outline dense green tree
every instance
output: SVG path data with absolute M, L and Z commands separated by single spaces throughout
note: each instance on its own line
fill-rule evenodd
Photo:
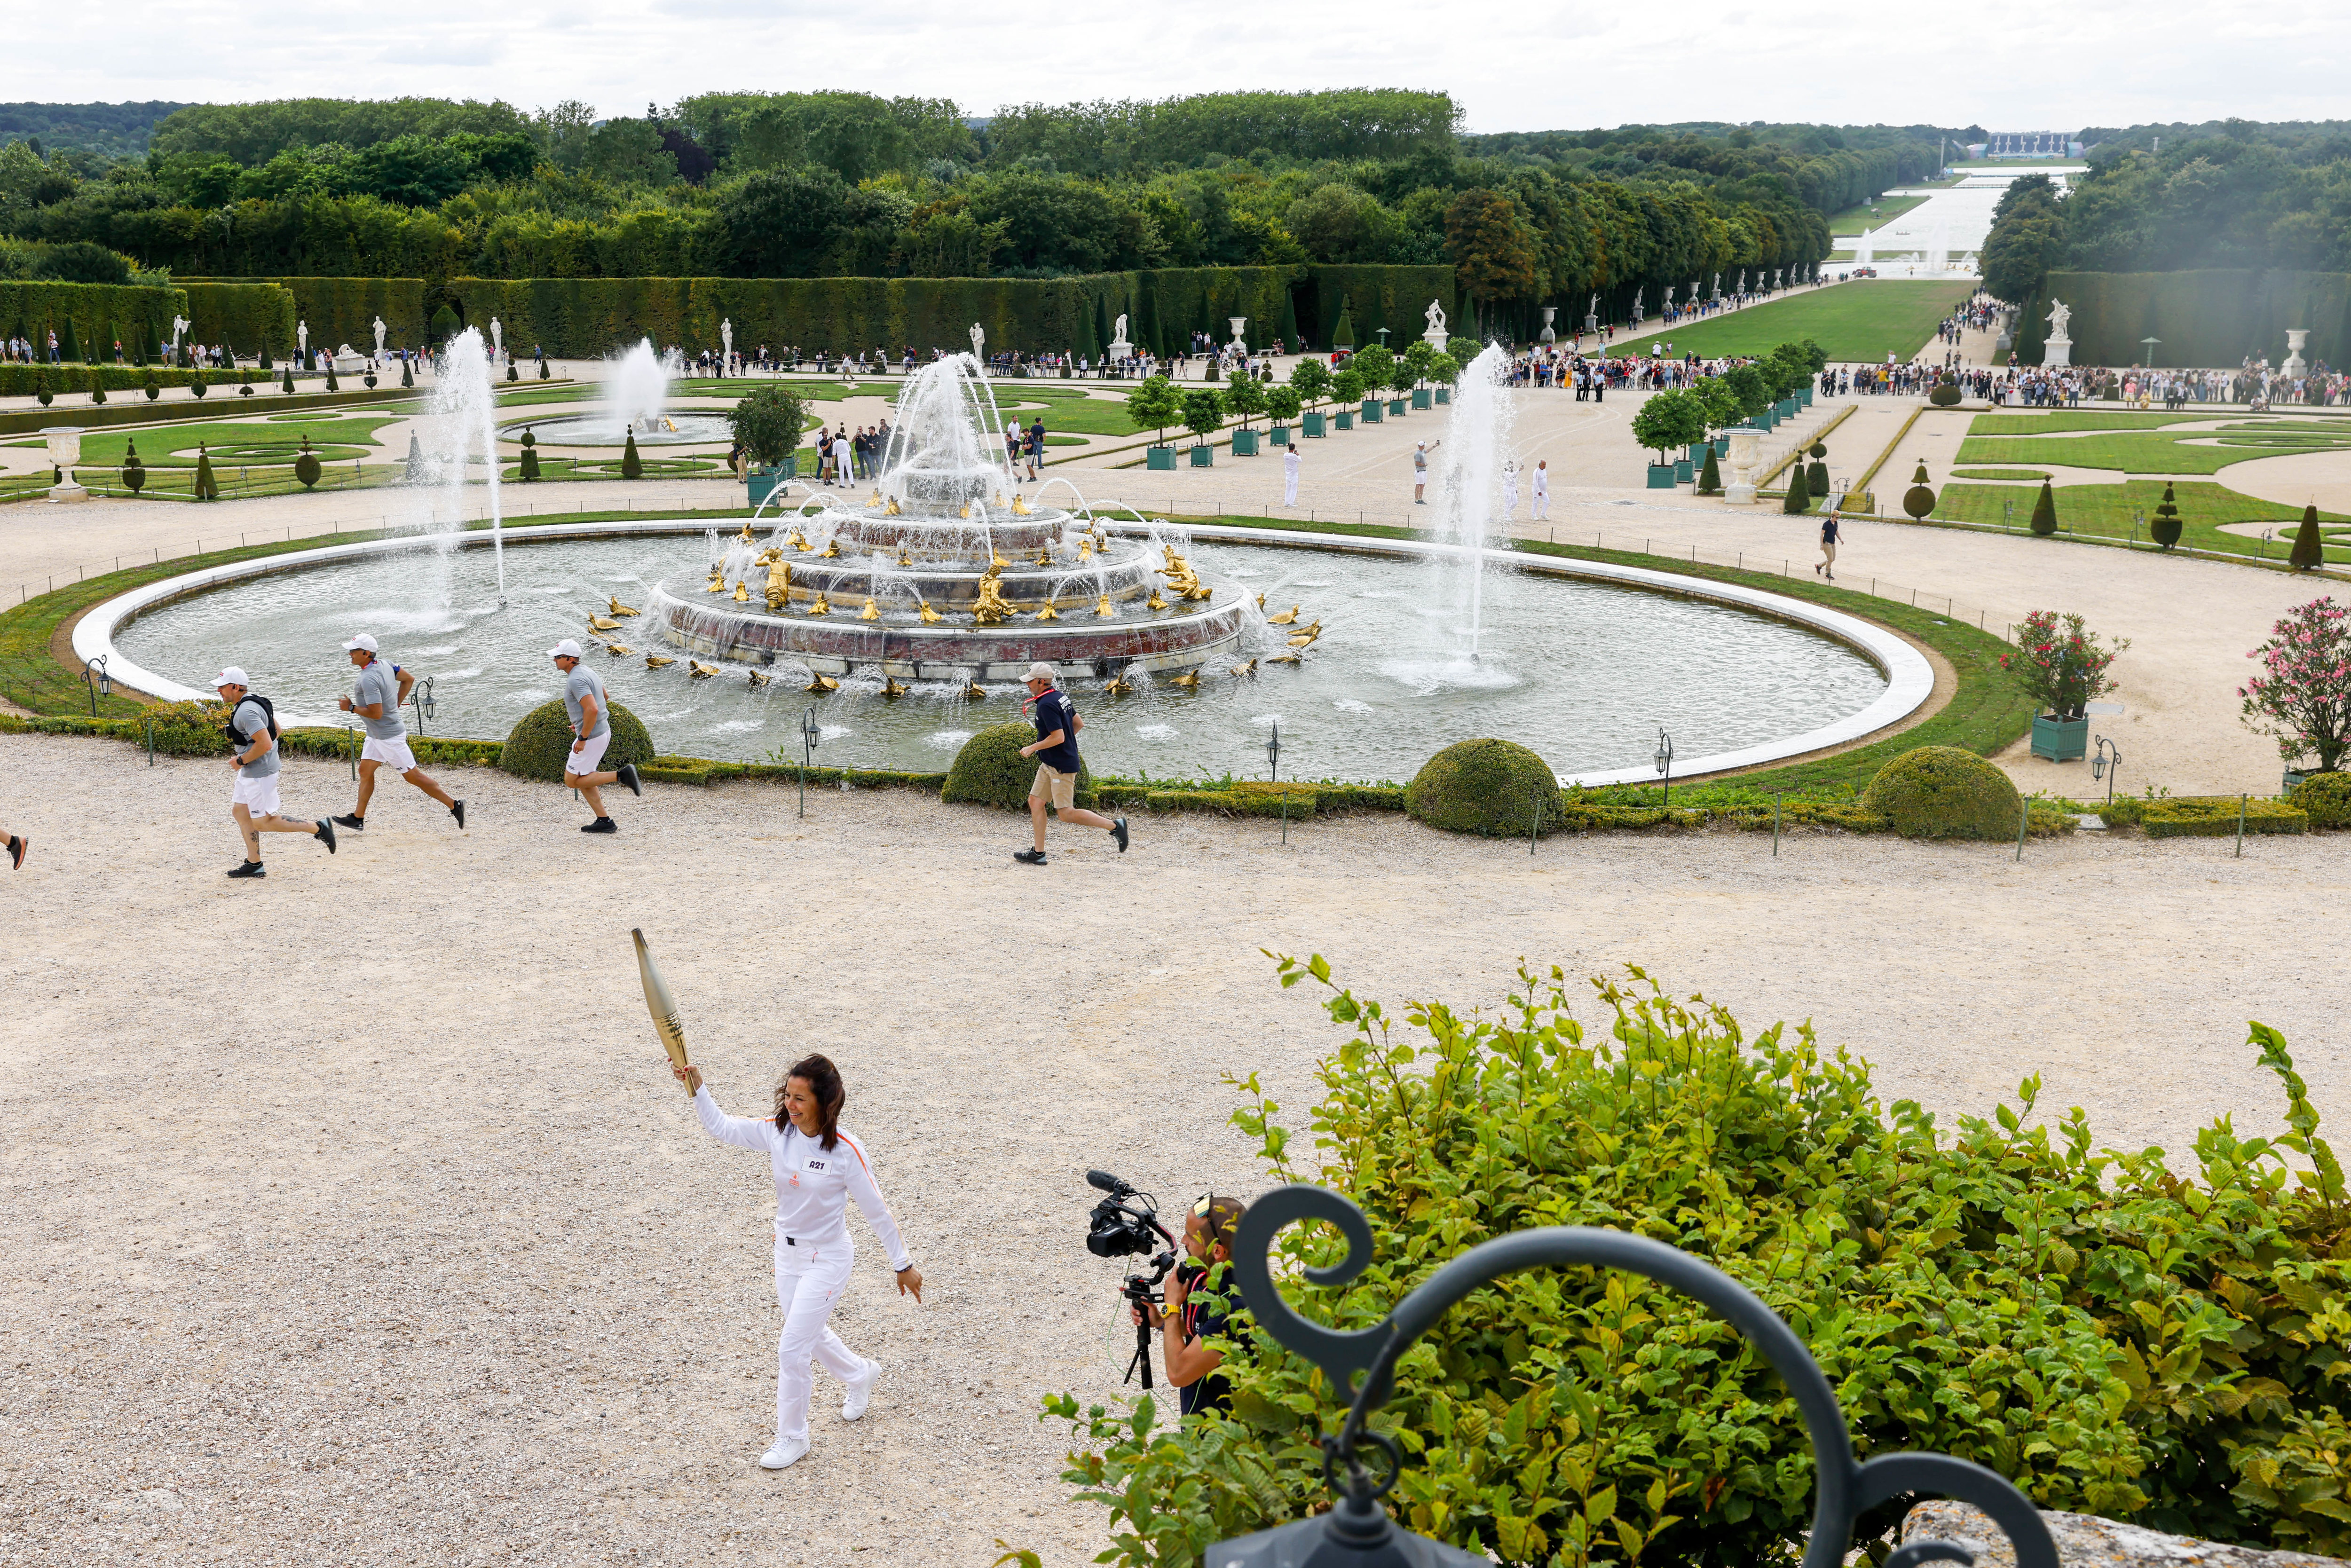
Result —
M 841 226 L 848 189 L 830 170 L 801 169 L 758 172 L 722 193 L 705 241 L 710 263 L 723 273 L 741 277 L 811 276 L 815 260 L 828 253 Z
M 1507 194 L 1482 188 L 1465 192 L 1446 209 L 1446 231 L 1448 251 L 1463 288 L 1480 303 L 1531 296 L 1536 291 L 1537 258 L 1533 238 L 1524 216 Z
M 357 150 L 412 134 L 433 141 L 462 131 L 491 136 L 531 131 L 529 120 L 507 104 L 414 98 L 373 101 L 319 98 L 232 105 L 199 104 L 177 110 L 153 128 L 150 152 L 160 159 L 183 153 L 217 153 L 249 168 L 266 162 L 279 152 L 295 148 L 336 142 Z

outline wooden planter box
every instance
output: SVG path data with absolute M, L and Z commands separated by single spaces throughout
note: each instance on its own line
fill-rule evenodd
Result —
M 1176 449 L 1171 445 L 1156 445 L 1147 448 L 1146 460 L 1146 470 L 1165 470 L 1171 471 L 1177 468 Z
M 2090 722 L 2086 716 L 2077 720 L 2063 720 L 2048 715 L 2038 715 L 2032 722 L 2030 751 L 2032 755 L 2060 762 L 2081 759 L 2086 755 Z
M 1303 432 L 1306 438 L 1322 438 L 1326 435 L 1328 421 L 1325 415 L 1319 412 L 1309 412 L 1303 415 Z
M 1646 486 L 1651 489 L 1670 489 L 1677 487 L 1677 465 L 1648 465 Z
M 1259 453 L 1259 433 L 1248 427 L 1233 430 L 1231 438 L 1232 453 L 1234 456 L 1256 456 Z
M 1416 410 L 1427 410 L 1432 408 L 1433 402 L 1431 389 L 1415 389 L 1411 394 L 1411 407 Z
M 1361 405 L 1361 416 L 1365 423 L 1381 423 L 1384 416 L 1383 406 L 1380 401 L 1375 399 L 1365 399 Z
M 1193 446 L 1190 450 L 1190 461 L 1192 466 L 1200 467 L 1213 466 L 1213 446 L 1204 444 Z

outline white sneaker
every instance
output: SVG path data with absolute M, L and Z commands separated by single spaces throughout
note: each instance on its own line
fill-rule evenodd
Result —
M 789 1438 L 778 1437 L 773 1446 L 760 1457 L 758 1463 L 763 1469 L 778 1470 L 790 1467 L 808 1453 L 810 1445 L 807 1437 Z
M 878 1361 L 868 1361 L 862 1377 L 849 1385 L 849 1392 L 841 1408 L 841 1416 L 845 1421 L 857 1421 L 866 1413 L 873 1387 L 883 1368 Z

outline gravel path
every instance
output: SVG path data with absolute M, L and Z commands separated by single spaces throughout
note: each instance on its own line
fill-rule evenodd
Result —
M 1074 1566 L 1101 1547 L 1101 1514 L 1063 1500 L 1061 1428 L 1034 1419 L 1041 1392 L 1110 1395 L 1113 1268 L 1082 1250 L 1089 1165 L 1126 1174 L 1178 1211 L 1202 1190 L 1260 1184 L 1219 1074 L 1258 1071 L 1301 1129 L 1311 1061 L 1336 1040 L 1308 988 L 1280 991 L 1259 949 L 1322 952 L 1364 993 L 1494 1000 L 1520 955 L 1588 974 L 1627 961 L 1730 1005 L 1750 1030 L 1802 1018 L 1879 1063 L 1879 1088 L 1954 1116 L 1985 1113 L 2029 1071 L 2045 1073 L 2044 1113 L 2086 1103 L 2102 1142 L 2181 1149 L 2212 1114 L 2266 1129 L 2281 1104 L 2241 1042 L 2249 1015 L 2287 1030 L 2321 1108 L 2341 1104 L 2343 972 L 2310 959 L 2309 923 L 2351 883 L 2351 842 L 2339 838 L 2160 843 L 2081 839 L 2026 852 L 1792 834 L 1776 862 L 1758 835 L 1476 842 L 1378 817 L 1300 825 L 1151 820 L 1123 860 L 1092 834 L 1036 873 L 1012 867 L 1018 820 L 903 793 L 816 793 L 802 822 L 787 790 L 661 789 L 620 805 L 622 835 L 583 841 L 569 796 L 493 774 L 447 769 L 476 825 L 463 836 L 395 783 L 340 854 L 273 837 L 266 884 L 231 884 L 226 768 L 68 738 L 6 737 L 12 822 L 37 835 L 28 869 L 1 883 L 26 934 L 0 962 L 12 1029 L 0 1064 L 0 1559 L 15 1563 L 987 1563 L 999 1536 Z M 629 953 L 632 925 L 653 939 L 722 1104 L 755 1113 L 780 1065 L 813 1047 L 843 1063 L 850 1107 L 931 1286 L 920 1310 L 896 1300 L 870 1236 L 835 1325 L 887 1369 L 867 1421 L 845 1427 L 820 1376 L 809 1459 L 777 1477 L 753 1465 L 770 1431 L 774 1333 L 766 1165 L 702 1135 L 652 1040 Z M 344 768 L 298 760 L 286 773 L 288 808 L 327 813 L 350 803 Z

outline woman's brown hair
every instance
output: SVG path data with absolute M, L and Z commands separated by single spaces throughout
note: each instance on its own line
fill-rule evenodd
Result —
M 775 1093 L 775 1122 L 780 1131 L 792 1125 L 787 1104 L 787 1092 L 791 1079 L 805 1079 L 819 1107 L 821 1147 L 830 1152 L 836 1145 L 839 1116 L 845 1100 L 845 1088 L 836 1067 L 822 1054 L 810 1054 L 791 1066 L 778 1085 Z

